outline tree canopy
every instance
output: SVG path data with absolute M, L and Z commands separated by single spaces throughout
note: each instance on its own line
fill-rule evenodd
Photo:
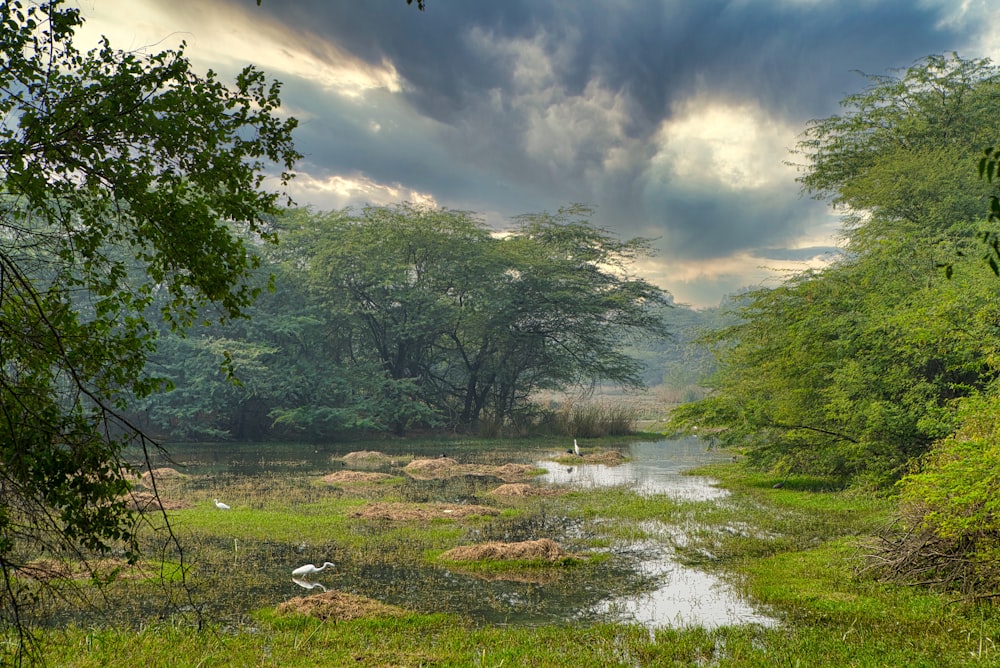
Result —
M 440 427 L 485 433 L 522 430 L 538 417 L 532 398 L 539 390 L 586 386 L 602 380 L 630 386 L 641 386 L 642 365 L 624 351 L 629 340 L 664 337 L 665 293 L 628 273 L 632 260 L 650 251 L 644 239 L 622 241 L 589 223 L 586 207 L 518 217 L 507 231 L 497 234 L 471 213 L 403 205 L 317 213 L 306 209 L 290 210 L 277 221 L 282 244 L 266 256 L 266 269 L 275 273 L 276 294 L 263 296 L 250 321 L 212 328 L 203 339 L 175 342 L 156 357 L 185 393 L 152 397 L 147 405 L 155 428 L 201 427 L 203 435 L 249 436 L 244 427 L 256 423 L 259 435 L 321 438 L 372 430 L 402 433 L 415 428 Z M 225 388 L 219 368 L 221 347 L 230 350 L 232 367 L 242 386 Z
M 148 311 L 153 304 L 176 329 L 192 324 L 203 305 L 211 303 L 223 319 L 240 315 L 258 291 L 247 282 L 259 260 L 247 245 L 275 238 L 269 224 L 298 155 L 290 137 L 296 122 L 279 114 L 279 86 L 249 66 L 229 85 L 212 73 L 197 74 L 184 54 L 184 47 L 147 54 L 116 50 L 106 39 L 88 52 L 74 46 L 74 33 L 83 21 L 78 10 L 58 1 L 39 3 L 16 0 L 0 4 L 0 254 L 0 561 L 4 622 L 16 623 L 23 592 L 14 574 L 29 553 L 103 552 L 121 548 L 134 559 L 133 525 L 120 453 L 125 446 L 142 436 L 122 414 L 131 401 L 161 387 L 161 381 L 146 372 L 145 362 L 155 343 L 156 326 Z
M 1000 132 L 994 102 L 999 88 L 995 69 L 988 61 L 933 56 L 894 76 L 870 77 L 870 87 L 843 100 L 844 113 L 810 123 L 797 154 L 804 162 L 800 179 L 805 191 L 830 201 L 844 212 L 844 254 L 828 268 L 801 275 L 778 289 L 750 292 L 741 299 L 742 322 L 721 332 L 717 342 L 723 358 L 714 396 L 677 412 L 674 419 L 678 426 L 710 428 L 725 442 L 747 448 L 751 459 L 784 470 L 801 470 L 883 481 L 895 479 L 953 427 L 955 400 L 988 389 L 996 376 L 997 286 L 985 279 L 990 269 L 968 259 L 982 251 L 978 244 L 985 225 L 982 202 L 989 192 L 968 161 L 969 146 L 985 143 Z M 942 269 L 961 264 L 965 275 L 948 280 Z

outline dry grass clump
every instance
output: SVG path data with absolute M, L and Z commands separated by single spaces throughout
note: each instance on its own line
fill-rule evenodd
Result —
M 583 454 L 583 460 L 588 463 L 601 463 L 607 465 L 618 465 L 625 462 L 628 458 L 619 452 L 614 450 L 592 453 Z
M 163 510 L 177 510 L 193 508 L 195 504 L 182 500 L 167 499 L 149 492 L 133 491 L 129 493 L 129 505 L 134 509 L 143 512 Z
M 125 560 L 109 558 L 85 562 L 81 561 L 72 563 L 49 558 L 42 558 L 31 562 L 16 569 L 17 576 L 38 581 L 45 582 L 58 579 L 63 580 L 81 580 L 95 578 L 129 580 L 151 577 L 154 574 L 141 564 L 128 564 Z
M 415 504 L 380 502 L 366 505 L 349 513 L 347 516 L 369 520 L 398 521 L 426 521 L 445 518 L 462 518 L 470 516 L 499 515 L 498 510 L 484 506 L 472 504 Z
M 489 467 L 491 470 L 491 474 L 505 481 L 510 482 L 525 478 L 534 470 L 533 466 L 525 464 L 506 463 L 500 466 L 494 467 Z
M 533 471 L 533 467 L 526 464 L 509 463 L 497 466 L 478 464 L 461 464 L 455 460 L 447 457 L 439 457 L 432 459 L 421 459 L 410 462 L 404 469 L 407 474 L 415 479 L 423 480 L 440 479 L 463 476 L 493 476 L 509 482 L 525 478 Z
M 432 459 L 420 459 L 412 461 L 404 467 L 404 471 L 412 477 L 420 479 L 442 478 L 460 474 L 456 472 L 462 468 L 456 460 L 446 457 L 440 457 Z
M 390 474 L 375 472 L 370 472 L 347 470 L 342 470 L 323 476 L 322 480 L 327 483 L 333 484 L 346 483 L 373 483 L 394 477 Z
M 442 553 L 439 558 L 443 560 L 456 561 L 488 561 L 537 560 L 558 561 L 572 555 L 560 547 L 555 541 L 547 538 L 510 543 L 493 542 L 457 547 Z
M 391 456 L 379 451 L 371 451 L 364 450 L 360 451 L 354 451 L 346 454 L 340 459 L 345 465 L 349 465 L 355 467 L 367 468 L 387 466 L 396 464 L 399 458 Z
M 186 478 L 186 475 L 171 467 L 162 467 L 143 472 L 140 477 L 140 481 L 144 486 L 151 487 L 154 479 L 157 483 L 170 480 L 178 480 Z
M 596 452 L 583 454 L 582 456 L 578 456 L 571 454 L 564 454 L 554 459 L 557 463 L 570 464 L 601 464 L 609 466 L 617 466 L 629 460 L 626 456 L 615 450 L 607 450 Z
M 496 496 L 517 497 L 544 496 L 555 496 L 567 493 L 568 490 L 544 487 L 537 486 L 525 483 L 504 483 L 493 490 L 489 493 Z
M 357 595 L 335 591 L 330 591 L 320 594 L 293 598 L 276 606 L 275 610 L 278 615 L 302 614 L 323 620 L 345 621 L 357 619 L 377 617 L 397 617 L 404 616 L 409 613 L 402 608 Z

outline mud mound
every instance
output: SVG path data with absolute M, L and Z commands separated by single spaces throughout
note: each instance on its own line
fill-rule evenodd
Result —
M 500 514 L 498 510 L 484 506 L 459 504 L 418 504 L 396 503 L 372 503 L 349 513 L 347 516 L 370 520 L 405 521 L 425 521 L 444 518 L 461 518 L 473 515 L 495 515 Z
M 384 473 L 344 470 L 325 475 L 322 479 L 324 482 L 333 484 L 342 483 L 366 483 L 377 482 L 394 477 L 390 474 Z
M 176 500 L 166 499 L 161 496 L 159 498 L 154 494 L 150 492 L 134 492 L 129 493 L 129 505 L 134 509 L 140 511 L 173 510 L 185 509 L 195 507 L 191 503 L 181 500 Z
M 512 543 L 491 542 L 474 545 L 456 547 L 441 554 L 439 558 L 443 560 L 455 561 L 540 560 L 556 561 L 572 555 L 560 547 L 555 541 L 545 538 Z
M 140 478 L 141 483 L 147 486 L 151 486 L 153 478 L 157 482 L 182 479 L 188 476 L 173 468 L 167 467 L 162 467 L 143 472 Z
M 516 497 L 545 496 L 554 496 L 566 493 L 568 490 L 540 487 L 524 483 L 507 483 L 499 486 L 489 493 L 497 496 Z
M 344 621 L 356 619 L 376 617 L 398 617 L 408 614 L 405 609 L 353 594 L 334 591 L 329 591 L 321 594 L 294 598 L 276 606 L 275 610 L 278 615 L 302 614 L 325 620 Z
M 433 459 L 421 459 L 410 462 L 403 470 L 410 476 L 418 480 L 440 479 L 464 476 L 492 476 L 508 482 L 519 480 L 528 476 L 534 468 L 530 465 L 509 463 L 499 466 L 494 466 L 478 464 L 460 464 L 456 460 L 446 457 L 440 457 Z
M 491 475 L 495 475 L 505 481 L 509 482 L 519 480 L 528 476 L 534 469 L 533 465 L 508 463 L 501 466 L 495 467 L 489 467 L 491 470 Z
M 617 465 L 626 461 L 627 457 L 617 451 L 611 450 L 594 453 L 590 453 L 583 455 L 583 461 L 590 463 L 600 463 L 608 465 Z
M 462 475 L 465 473 L 456 473 L 463 468 L 456 460 L 446 457 L 440 457 L 432 459 L 421 459 L 415 460 L 406 465 L 403 470 L 412 477 L 425 479 L 443 477 L 449 477 L 453 475 Z
M 355 451 L 345 454 L 342 458 L 343 461 L 349 463 L 356 463 L 360 462 L 367 463 L 388 463 L 391 459 L 387 454 L 377 451 Z

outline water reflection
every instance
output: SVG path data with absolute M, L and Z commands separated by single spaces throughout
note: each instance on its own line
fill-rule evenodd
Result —
M 636 571 L 653 584 L 648 590 L 638 595 L 612 596 L 595 605 L 591 610 L 600 617 L 645 625 L 650 628 L 661 626 L 702 626 L 708 628 L 741 624 L 775 625 L 776 621 L 757 612 L 724 582 L 710 574 L 685 566 L 676 561 L 668 547 L 671 537 L 665 535 L 663 541 L 635 544 L 629 547 L 637 553 Z M 536 464 L 548 471 L 542 478 L 545 482 L 576 487 L 600 487 L 623 486 L 642 494 L 663 494 L 679 500 L 708 501 L 723 498 L 728 492 L 717 487 L 711 478 L 683 474 L 686 470 L 712 461 L 726 459 L 726 454 L 706 450 L 704 443 L 694 438 L 631 444 L 627 451 L 630 461 L 617 466 L 580 463 L 570 466 L 551 461 L 541 461 Z M 661 533 L 670 534 L 666 527 L 659 527 Z
M 326 587 L 320 583 L 300 578 L 293 577 L 291 581 L 303 588 L 310 590 L 315 588 L 319 588 L 324 594 L 327 590 Z
M 647 557 L 638 562 L 638 571 L 660 583 L 651 591 L 637 595 L 611 597 L 595 606 L 594 612 L 603 617 L 618 621 L 641 624 L 649 628 L 699 626 L 707 628 L 746 624 L 756 624 L 769 627 L 777 625 L 777 621 L 760 613 L 743 600 L 728 584 L 709 574 L 677 563 L 660 545 L 647 544 Z
M 723 498 L 727 492 L 715 486 L 713 481 L 707 477 L 685 475 L 684 471 L 699 465 L 728 458 L 724 454 L 707 450 L 704 443 L 694 438 L 635 443 L 622 452 L 630 458 L 628 462 L 615 466 L 581 463 L 570 466 L 552 461 L 540 461 L 535 464 L 548 472 L 539 478 L 548 483 L 578 487 L 597 487 L 624 486 L 643 494 L 665 494 L 677 499 L 699 501 Z

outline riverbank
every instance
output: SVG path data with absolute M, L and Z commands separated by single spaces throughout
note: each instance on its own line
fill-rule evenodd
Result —
M 166 666 L 313 665 L 404 666 L 647 666 L 670 665 L 759 666 L 929 665 L 938 666 L 996 665 L 1000 626 L 991 609 L 966 606 L 949 598 L 854 578 L 860 544 L 888 520 L 890 503 L 867 495 L 829 488 L 824 480 L 789 478 L 780 490 L 773 487 L 775 479 L 745 471 L 739 464 L 725 462 L 695 471 L 717 479 L 729 493 L 723 500 L 673 502 L 612 490 L 595 490 L 552 498 L 522 499 L 509 516 L 524 522 L 542 509 L 550 515 L 555 502 L 570 519 L 600 516 L 606 541 L 617 535 L 641 537 L 648 522 L 662 522 L 678 529 L 677 551 L 684 563 L 718 575 L 781 622 L 776 626 L 747 625 L 712 628 L 661 628 L 590 622 L 531 625 L 475 624 L 458 615 L 406 613 L 333 622 L 295 615 L 279 616 L 272 607 L 259 608 L 240 626 L 214 624 L 210 617 L 203 631 L 185 623 L 154 620 L 133 629 L 73 629 L 48 635 L 42 651 L 48 664 L 64 666 L 147 665 Z M 393 537 L 420 550 L 429 539 L 439 551 L 455 537 L 448 523 L 424 526 L 435 537 L 423 540 L 414 528 L 397 529 Z M 186 521 L 228 521 L 221 515 L 201 517 L 191 510 Z M 279 512 L 269 533 L 290 522 Z

